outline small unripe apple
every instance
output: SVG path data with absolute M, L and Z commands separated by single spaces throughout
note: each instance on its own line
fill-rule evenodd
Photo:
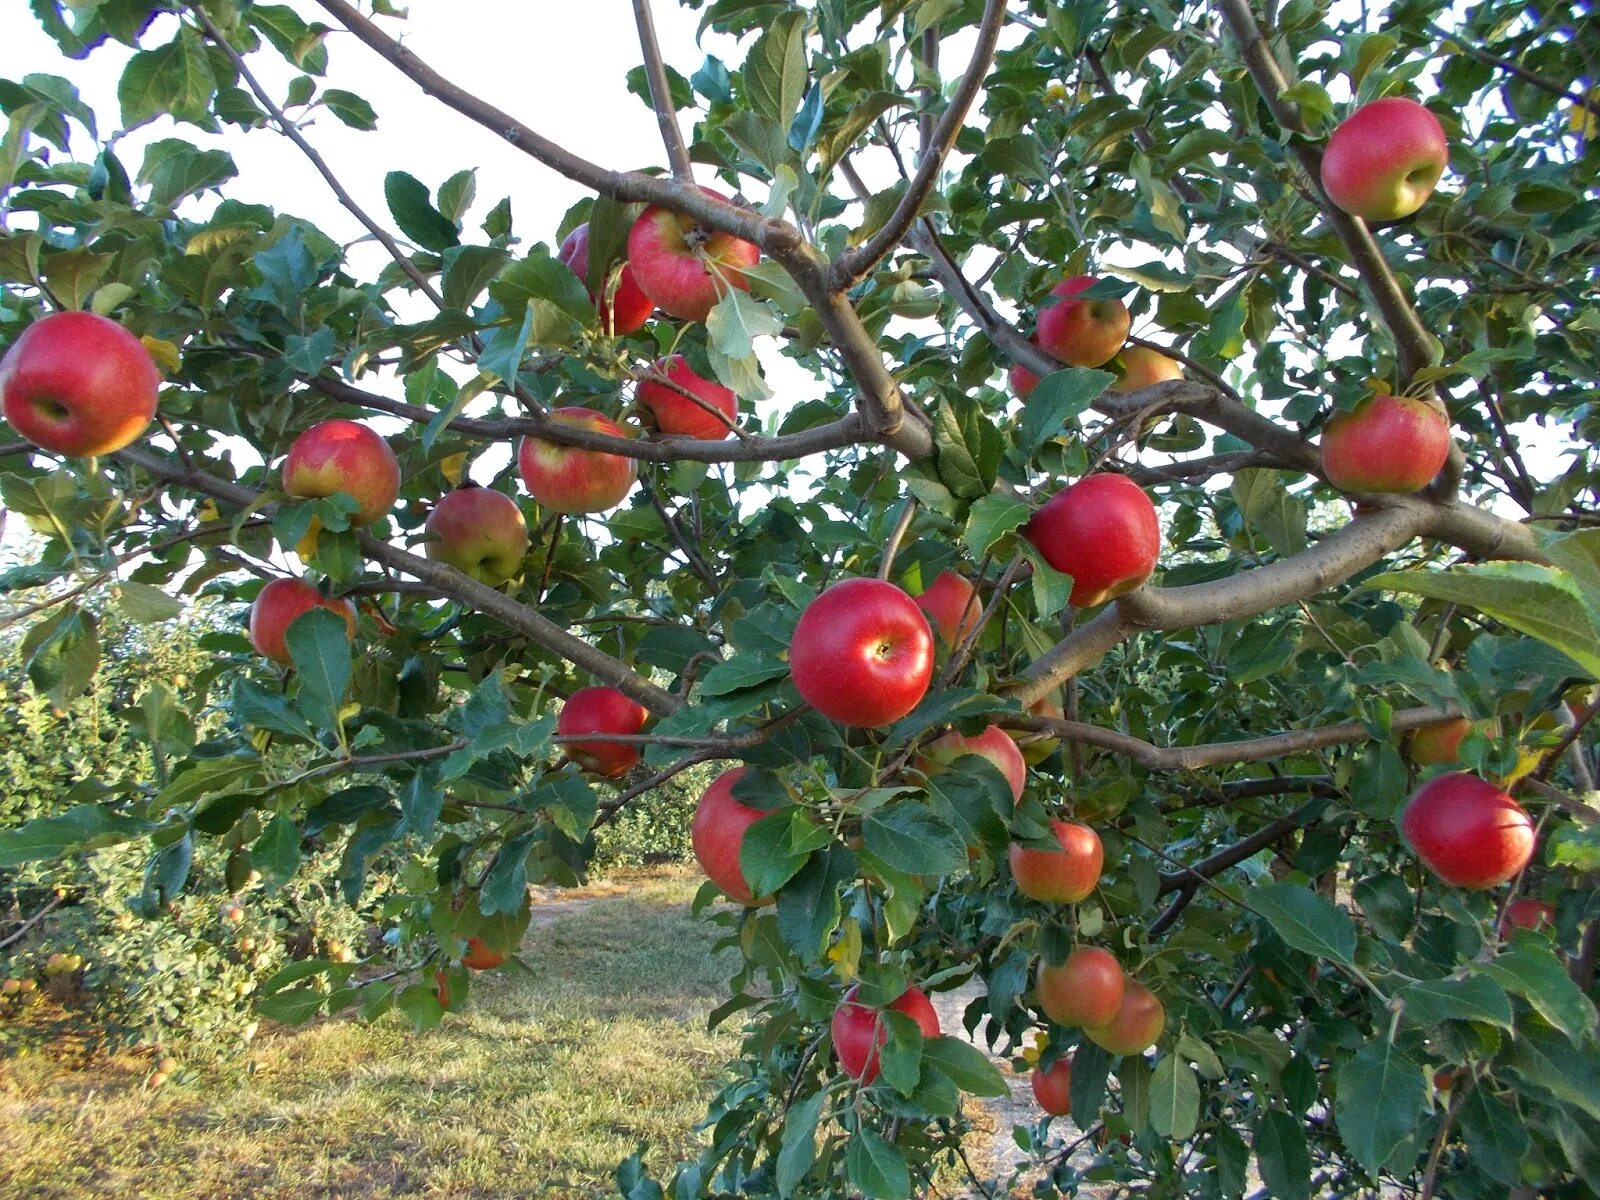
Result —
M 1054 569 L 1072 576 L 1073 584 L 1068 603 L 1077 608 L 1092 607 L 1133 590 L 1151 576 L 1159 556 L 1161 540 L 1159 518 L 1147 494 L 1124 475 L 1097 472 L 1054 494 L 1030 519 L 1022 532 Z
M 1352 410 L 1335 414 L 1325 425 L 1320 446 L 1322 469 L 1329 483 L 1343 491 L 1378 493 L 1407 493 L 1421 490 L 1437 476 L 1449 455 L 1451 441 L 1449 419 L 1443 407 L 1434 401 L 1383 393 L 1365 399 Z
M 1335 129 L 1322 153 L 1321 185 L 1331 201 L 1344 211 L 1370 221 L 1386 222 L 1402 219 L 1418 211 L 1433 192 L 1448 163 L 1448 142 L 1439 120 L 1420 103 L 1403 97 L 1385 97 L 1358 108 Z
M 14 996 L 20 993 L 21 989 L 21 981 L 15 978 L 8 978 L 0 983 L 0 995 L 10 996 Z
M 638 386 L 637 397 L 640 404 L 650 411 L 660 432 L 704 440 L 723 440 L 731 434 L 737 415 L 736 395 L 729 389 L 696 373 L 681 355 L 674 354 L 653 364 L 649 377 Z
M 1503 940 L 1508 939 L 1514 929 L 1540 930 L 1553 927 L 1556 914 L 1555 906 L 1545 901 L 1526 897 L 1512 901 L 1507 907 L 1498 929 L 1498 936 Z
M 1037 1068 L 1032 1072 L 1031 1085 L 1034 1096 L 1041 1109 L 1052 1116 L 1069 1116 L 1071 1109 L 1071 1063 L 1069 1059 L 1063 1058 L 1058 1060 L 1047 1070 Z
M 441 497 L 431 510 L 424 527 L 430 538 L 425 545 L 428 558 L 446 563 L 489 586 L 497 586 L 518 575 L 530 543 L 525 520 L 516 502 L 503 493 L 468 482 Z
M 1183 378 L 1182 367 L 1177 361 L 1155 349 L 1145 346 L 1136 345 L 1125 347 L 1120 354 L 1122 374 L 1111 390 L 1124 393 L 1138 390 L 1162 382 Z
M 222 909 L 221 916 L 224 922 L 231 924 L 241 924 L 245 918 L 245 911 L 241 906 L 234 904 L 226 906 Z
M 1051 818 L 1050 825 L 1053 836 L 1060 846 L 1060 850 L 1036 850 L 1014 843 L 1009 847 L 1009 863 L 1019 891 L 1030 898 L 1048 903 L 1077 903 L 1091 894 L 1097 885 L 1103 866 L 1103 846 L 1097 833 L 1086 825 Z
M 744 270 L 759 261 L 759 247 L 730 234 L 699 229 L 694 218 L 652 203 L 641 214 L 629 231 L 628 260 L 638 285 L 655 304 L 670 315 L 691 320 L 704 320 L 720 298 L 731 289 L 750 290 Z M 728 197 L 707 188 L 699 189 L 707 195 L 723 201 Z
M 1462 717 L 1420 727 L 1412 731 L 1408 744 L 1408 753 L 1413 763 L 1419 766 L 1458 762 L 1460 745 L 1472 729 L 1472 723 L 1468 718 Z
M 179 1068 L 179 1063 L 177 1059 L 169 1056 L 160 1060 L 157 1067 L 158 1071 L 169 1076 L 176 1073 Z
M 1063 963 L 1052 965 L 1042 961 L 1037 974 L 1036 984 L 1040 1007 L 1052 1021 L 1065 1026 L 1086 1027 L 1107 1025 L 1115 1018 L 1121 1005 L 1126 987 L 1126 977 L 1118 960 L 1108 951 L 1099 947 L 1081 947 L 1074 950 Z
M 933 630 L 951 648 L 964 640 L 975 626 L 984 607 L 977 597 L 974 585 L 962 575 L 946 569 L 924 591 L 912 598 L 925 614 Z
M 999 726 L 991 725 L 978 735 L 964 735 L 955 730 L 949 730 L 929 744 L 917 760 L 917 769 L 930 775 L 949 769 L 956 760 L 967 755 L 975 755 L 986 759 L 998 769 L 1009 784 L 1014 802 L 1019 802 L 1026 784 L 1027 764 L 1015 741 Z
M 563 445 L 531 436 L 524 438 L 518 452 L 518 467 L 524 483 L 533 499 L 554 512 L 569 514 L 602 512 L 615 507 L 627 496 L 637 477 L 637 462 L 627 456 Z M 625 431 L 606 415 L 579 405 L 552 410 L 548 416 L 552 422 L 618 437 L 627 437 Z
M 301 498 L 321 498 L 344 492 L 355 500 L 359 508 L 351 517 L 352 524 L 367 525 L 387 515 L 396 500 L 400 484 L 400 467 L 388 443 L 371 428 L 352 420 L 334 419 L 319 423 L 297 436 L 281 468 L 284 493 Z
M 1132 322 L 1127 307 L 1120 299 L 1075 299 L 1077 295 L 1100 282 L 1097 277 L 1084 275 L 1065 278 L 1053 288 L 1050 295 L 1054 302 L 1048 302 L 1038 313 L 1036 340 L 1045 351 L 1068 365 L 1082 367 L 1100 367 L 1114 357 L 1125 343 Z
M 249 640 L 257 653 L 282 664 L 290 664 L 291 656 L 286 643 L 286 632 L 295 619 L 320 606 L 345 618 L 348 638 L 353 638 L 356 630 L 356 616 L 353 606 L 346 599 L 326 596 L 302 578 L 280 578 L 268 582 L 261 590 L 252 604 L 249 620 Z
M 87 312 L 70 310 L 43 317 L 27 327 L 0 361 L 0 404 L 5 418 L 21 436 L 42 449 L 64 455 L 84 457 L 109 454 L 138 440 L 155 416 L 161 376 L 150 354 L 142 342 L 115 321 Z
M 623 262 L 617 283 L 609 301 L 605 295 L 596 296 L 592 290 L 588 292 L 595 305 L 603 332 L 619 336 L 634 333 L 644 325 L 654 310 L 654 305 L 638 285 L 630 265 Z M 588 291 L 588 240 L 589 224 L 585 222 L 572 230 L 562 242 L 556 257 L 573 271 Z
M 640 733 L 648 716 L 645 708 L 615 688 L 605 687 L 587 687 L 575 691 L 564 704 L 557 722 L 556 733 L 563 736 L 592 734 L 633 735 Z M 562 742 L 562 754 L 585 770 L 605 778 L 616 778 L 624 774 L 641 760 L 641 748 L 636 744 L 599 741 Z
M 1165 1026 L 1165 1011 L 1160 999 L 1137 981 L 1128 980 L 1121 1005 L 1110 1023 L 1104 1026 L 1085 1028 L 1087 1038 L 1112 1054 L 1128 1056 L 1141 1054 L 1158 1041 Z
M 697 805 L 691 828 L 692 851 L 706 876 L 734 901 L 752 907 L 769 904 L 773 897 L 755 897 L 744 877 L 741 865 L 741 854 L 745 837 L 750 827 L 768 814 L 743 803 L 733 795 L 733 788 L 744 775 L 746 768 L 738 767 L 723 773 L 706 789 Z
M 894 584 L 875 579 L 853 578 L 832 585 L 807 606 L 795 628 L 790 647 L 790 665 L 793 682 L 803 698 L 827 718 L 849 726 L 871 728 L 889 724 L 911 712 L 927 692 L 934 664 L 933 637 L 927 620 L 912 598 Z
M 463 966 L 472 970 L 488 970 L 499 966 L 506 960 L 506 955 L 490 949 L 480 937 L 472 936 L 467 939 L 467 948 L 460 960 Z
M 842 1070 L 865 1085 L 875 1081 L 879 1070 L 878 1048 L 888 1040 L 888 1028 L 881 1015 L 882 1010 L 855 1003 L 858 988 L 850 988 L 833 1015 L 831 1029 L 834 1050 Z M 926 994 L 916 987 L 911 987 L 887 1007 L 891 1010 L 909 1016 L 917 1025 L 925 1038 L 939 1037 L 941 1032 L 938 1016 Z
M 1480 778 L 1463 772 L 1437 776 L 1418 789 L 1405 804 L 1400 823 L 1402 835 L 1429 870 L 1450 886 L 1476 890 L 1496 887 L 1518 874 L 1532 857 L 1535 841 L 1533 824 L 1527 813 L 1514 799 Z

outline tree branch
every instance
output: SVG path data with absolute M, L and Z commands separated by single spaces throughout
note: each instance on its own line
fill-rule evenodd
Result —
M 1454 45 L 1478 61 L 1498 67 L 1548 94 L 1564 99 L 1600 117 L 1600 103 L 1578 92 L 1569 91 L 1560 84 L 1534 72 L 1509 59 L 1498 56 L 1455 35 L 1447 32 L 1431 22 L 1426 27 L 1427 31 L 1444 42 Z
M 652 102 L 673 176 L 679 180 L 692 183 L 692 166 L 672 102 L 669 82 L 657 38 L 649 0 L 633 0 L 634 13 Z

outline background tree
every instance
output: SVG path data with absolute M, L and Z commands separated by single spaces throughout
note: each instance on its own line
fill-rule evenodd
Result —
M 0 495 L 47 540 L 9 586 L 55 584 L 24 640 L 32 685 L 63 703 L 91 684 L 101 635 L 85 596 L 109 588 L 124 608 L 209 589 L 242 603 L 282 577 L 320 588 L 259 607 L 251 635 L 207 639 L 226 713 L 216 734 L 148 780 L 0 836 L 4 862 L 42 861 L 108 842 L 148 841 L 158 903 L 183 892 L 196 838 L 234 837 L 269 893 L 296 877 L 306 837 L 341 840 L 344 893 L 361 897 L 373 855 L 397 845 L 419 856 L 386 908 L 398 975 L 310 959 L 268 981 L 259 1011 L 277 1019 L 398 1007 L 426 1026 L 466 990 L 463 954 L 513 950 L 528 918 L 526 884 L 579 878 L 597 825 L 689 766 L 744 763 L 731 799 L 758 813 L 738 852 L 743 883 L 774 906 L 714 911 L 745 959 L 716 1018 L 746 1021 L 745 1055 L 714 1105 L 711 1145 L 673 1181 L 674 1193 L 907 1195 L 959 1149 L 959 1094 L 1004 1086 L 982 1055 L 930 1030 L 915 994 L 982 979 L 967 1020 L 1003 1048 L 1047 1028 L 1044 1069 L 1071 1053 L 1070 1106 L 1082 1136 L 1039 1125 L 1020 1135 L 1063 1190 L 1089 1175 L 1149 1195 L 1241 1195 L 1252 1168 L 1275 1195 L 1347 1194 L 1394 1182 L 1428 1195 L 1584 1194 L 1600 1142 L 1592 780 L 1583 734 L 1600 665 L 1593 394 L 1596 382 L 1593 22 L 1550 5 L 1397 3 L 1380 14 L 1289 5 L 716 0 L 703 23 L 741 38 L 742 64 L 661 62 L 646 0 L 634 3 L 644 63 L 632 85 L 657 111 L 670 173 L 622 171 L 561 146 L 431 69 L 390 6 L 34 2 L 33 10 L 71 58 L 112 39 L 138 47 L 120 83 L 121 127 L 175 121 L 134 170 L 110 135 L 77 162 L 71 137 L 101 130 L 64 77 L 5 82 L 0 331 L 47 346 L 45 312 L 88 310 L 139 336 L 162 373 L 157 425 L 125 447 L 119 430 L 59 430 L 74 458 L 10 444 Z M 555 231 L 517 229 L 512 198 L 482 210 L 468 169 L 434 191 L 401 170 L 386 177 L 387 214 L 360 211 L 306 130 L 313 111 L 365 128 L 378 118 L 349 84 L 376 56 L 518 152 L 594 191 Z M 921 593 L 947 568 L 976 582 L 976 622 L 952 613 L 925 698 L 906 714 L 840 725 L 801 700 L 789 675 L 797 621 L 829 582 L 872 575 Z M 1464 717 L 1454 767 L 1514 791 L 1531 818 L 1465 890 L 1422 868 L 1395 825 L 1414 780 L 1396 738 Z M 1451 170 L 1420 210 L 1375 227 L 1328 200 L 1320 153 L 1341 117 L 1382 96 L 1421 98 L 1443 127 Z M 324 232 L 286 213 L 226 199 L 234 162 L 181 136 L 182 125 L 288 136 L 393 261 L 368 279 Z M 1120 473 L 1159 502 L 1159 574 L 1103 558 L 1148 525 L 1065 552 L 1032 508 L 1083 475 Z M 1041 985 L 1076 946 L 1109 949 L 1136 1008 L 1165 1010 L 1153 1061 L 1134 1015 L 1080 1037 Z M 1104 874 L 1080 904 L 1030 898 L 1017 855 L 1061 851 L 1068 817 L 1097 831 Z M 1336 448 L 1363 412 L 1437 423 L 1443 405 L 1453 438 L 1418 491 L 1383 475 L 1400 433 Z M 300 434 L 351 417 L 384 434 L 396 471 L 370 456 L 333 479 L 277 469 Z M 1019 803 L 982 755 L 939 764 L 928 746 L 951 724 L 967 736 L 998 723 L 1038 753 Z M 556 725 L 561 698 L 595 685 L 620 692 L 608 734 Z M 62 372 L 125 352 L 114 329 L 76 319 Z M 1085 314 L 1116 326 L 1122 301 L 1134 334 L 1115 358 L 1075 346 Z M 758 341 L 817 380 L 802 401 L 769 393 Z M 74 414 L 44 388 L 16 424 L 40 443 Z M 725 399 L 652 362 L 669 353 L 737 398 L 725 437 Z M 271 55 L 303 71 L 276 95 L 251 64 Z M 659 311 L 621 335 L 633 284 Z M 635 1161 L 618 1175 L 629 1196 L 658 1194 Z M 577 764 L 619 781 L 597 792 Z

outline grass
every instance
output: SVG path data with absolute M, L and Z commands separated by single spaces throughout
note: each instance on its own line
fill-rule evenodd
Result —
M 705 1033 L 704 1015 L 721 999 L 730 964 L 711 955 L 712 928 L 687 914 L 698 877 L 657 873 L 596 890 L 585 906 L 529 933 L 522 955 L 533 973 L 508 969 L 475 979 L 470 1003 L 435 1030 L 418 1036 L 397 1016 L 369 1026 L 341 1018 L 303 1030 L 265 1034 L 253 1050 L 249 1073 L 186 1078 L 155 1091 L 147 1087 L 149 1059 L 126 1057 L 76 1070 L 38 1057 L 0 1065 L 0 1196 L 62 1200 L 92 1197 L 222 1200 L 238 1197 L 379 1200 L 390 1197 L 539 1197 L 545 1200 L 615 1194 L 612 1169 L 642 1144 L 658 1170 L 693 1152 L 697 1122 L 722 1064 L 736 1050 L 734 1035 Z

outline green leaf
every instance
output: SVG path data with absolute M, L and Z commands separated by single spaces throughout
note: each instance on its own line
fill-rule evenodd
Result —
M 1510 1030 L 1514 1027 L 1512 1009 L 1504 990 L 1490 978 L 1481 975 L 1460 979 L 1449 978 L 1413 984 L 1401 990 L 1396 996 L 1404 1003 L 1404 1019 L 1423 1027 L 1438 1025 L 1447 1020 L 1465 1020 L 1486 1022 Z
M 996 1097 L 1008 1095 L 1009 1089 L 1005 1079 L 993 1062 L 976 1047 L 959 1038 L 948 1035 L 925 1040 L 922 1053 L 923 1063 L 947 1077 L 961 1090 L 980 1097 Z
M 345 124 L 354 128 L 365 131 L 375 129 L 377 122 L 376 112 L 366 99 L 352 92 L 340 89 L 328 89 L 322 94 L 321 103 Z
M 301 862 L 300 831 L 294 821 L 284 814 L 280 813 L 273 816 L 251 849 L 251 863 L 262 875 L 264 885 L 270 894 L 292 878 L 298 870 Z
M 98 622 L 93 613 L 75 606 L 69 606 L 35 624 L 24 639 L 20 648 L 28 679 L 39 692 L 47 694 L 57 707 L 61 707 L 88 690 L 98 670 L 101 654 Z
M 802 813 L 791 806 L 768 813 L 749 827 L 740 848 L 740 871 L 752 892 L 757 897 L 773 895 L 800 871 L 809 859 L 812 847 L 797 849 L 793 834 L 796 821 L 805 819 Z
M 1306 547 L 1307 511 L 1304 502 L 1288 493 L 1282 472 L 1264 468 L 1248 468 L 1234 473 L 1231 491 L 1247 531 L 1260 534 L 1280 557 L 1291 557 Z
M 790 1108 L 785 1121 L 776 1166 L 776 1181 L 779 1194 L 785 1200 L 792 1195 L 810 1171 L 816 1159 L 816 1133 L 822 1109 L 827 1097 L 826 1091 L 819 1091 L 797 1102 Z
M 396 1006 L 407 1016 L 416 1032 L 424 1032 L 438 1025 L 443 1017 L 445 1010 L 439 1002 L 436 989 L 420 983 L 407 986 L 396 999 Z
M 292 707 L 285 696 L 268 691 L 241 674 L 235 678 L 230 707 L 233 717 L 247 726 L 309 741 L 314 739 L 316 733 L 302 715 Z
M 741 654 L 712 667 L 698 683 L 698 692 L 703 697 L 715 697 L 733 694 L 787 676 L 789 672 L 788 664 L 757 655 Z
M 1325 898 L 1299 885 L 1280 881 L 1252 889 L 1246 896 L 1247 903 L 1269 921 L 1275 931 L 1288 944 L 1304 952 L 1348 966 L 1353 966 L 1357 932 L 1348 914 Z
M 159 208 L 168 208 L 181 198 L 218 186 L 237 175 L 237 169 L 231 156 L 222 150 L 200 150 L 183 139 L 165 139 L 149 145 L 136 181 L 151 186 L 151 203 Z
M 81 851 L 124 843 L 144 836 L 156 827 L 153 822 L 120 814 L 103 805 L 89 804 L 74 807 L 63 813 L 37 818 L 10 829 L 0 830 L 0 868 L 10 868 L 33 862 L 54 860 Z
M 1595 1006 L 1572 979 L 1545 939 L 1530 931 L 1518 929 L 1513 936 L 1512 945 L 1488 961 L 1473 963 L 1471 969 L 1477 974 L 1494 980 L 1507 990 L 1522 996 L 1548 1022 L 1565 1033 L 1575 1046 L 1585 1042 L 1595 1025 Z
M 1072 577 L 1057 570 L 1047 562 L 1031 542 L 1025 539 L 1018 545 L 1032 566 L 1032 589 L 1037 617 L 1041 620 L 1051 617 L 1065 609 L 1069 602 L 1073 584 Z
M 261 997 L 256 1003 L 256 1011 L 265 1018 L 287 1024 L 299 1024 L 309 1020 L 322 1010 L 326 994 L 312 987 L 307 986 L 287 989 Z
M 313 724 L 323 729 L 334 730 L 340 725 L 339 715 L 351 675 L 351 653 L 346 622 L 342 615 L 317 607 L 302 614 L 289 625 L 284 638 L 300 682 L 295 699 Z
M 1106 1083 L 1114 1056 L 1096 1044 L 1085 1040 L 1074 1053 L 1069 1093 L 1071 1108 L 1075 1122 L 1092 1126 L 1098 1117 L 1106 1092 Z
M 1311 1194 L 1310 1159 L 1304 1129 L 1296 1117 L 1274 1108 L 1263 1113 L 1256 1125 L 1254 1140 L 1261 1179 L 1270 1194 L 1280 1200 L 1309 1200 Z
M 857 862 L 855 855 L 842 847 L 835 847 L 813 857 L 799 873 L 777 895 L 777 925 L 782 938 L 808 964 L 820 959 L 824 945 L 840 920 L 842 891 L 856 876 Z
M 1067 431 L 1067 422 L 1081 415 L 1116 379 L 1111 373 L 1094 369 L 1073 367 L 1058 370 L 1041 378 L 1024 403 L 1021 425 L 1020 450 L 1029 459 L 1049 440 Z
M 388 173 L 385 180 L 385 194 L 389 209 L 401 231 L 410 239 L 425 249 L 442 251 L 459 243 L 459 233 L 456 225 L 445 217 L 432 203 L 426 186 L 406 172 L 397 170 Z
M 910 1097 L 920 1080 L 924 1038 L 917 1024 L 903 1013 L 886 1010 L 880 1015 L 886 1026 L 887 1037 L 879 1052 L 880 1078 L 903 1096 Z
M 1494 562 L 1464 565 L 1437 571 L 1402 571 L 1382 573 L 1364 582 L 1366 588 L 1402 591 L 1469 607 L 1536 639 L 1568 656 L 1592 678 L 1600 678 L 1600 624 L 1573 576 L 1564 570 L 1526 562 Z
M 232 788 L 241 784 L 260 769 L 261 761 L 254 753 L 208 758 L 191 759 L 175 773 L 171 781 L 156 797 L 155 807 L 159 810 L 186 806 L 207 795 Z
M 1125 1056 L 1118 1065 L 1118 1077 L 1124 1116 L 1132 1130 L 1140 1132 L 1150 1120 L 1152 1097 L 1152 1071 L 1142 1056 Z
M 509 259 L 509 251 L 497 247 L 469 245 L 453 247 L 443 255 L 444 269 L 441 291 L 446 307 L 466 311 L 501 270 Z
M 399 797 L 402 814 L 407 828 L 420 836 L 427 836 L 432 832 L 443 806 L 444 797 L 438 786 L 438 782 L 427 770 L 418 770 L 408 782 Z
M 1491 1091 L 1487 1080 L 1471 1090 L 1459 1113 L 1460 1127 L 1468 1145 L 1472 1163 L 1496 1180 L 1509 1186 L 1522 1183 L 1521 1164 L 1528 1151 L 1529 1141 L 1523 1118 L 1514 1106 L 1496 1097 Z
M 515 383 L 534 325 L 536 302 L 529 301 L 524 307 L 521 323 L 497 327 L 485 342 L 483 351 L 478 358 L 478 365 L 481 370 L 509 384 Z M 441 410 L 429 427 L 429 432 L 437 436 L 433 423 L 438 423 L 439 430 L 456 415 L 453 407 Z
M 1505 1056 L 1505 1062 L 1525 1083 L 1562 1101 L 1576 1106 L 1596 1119 L 1600 1119 L 1600 1058 L 1591 1047 L 1586 1053 L 1574 1053 L 1570 1043 L 1554 1030 L 1533 1026 L 1522 1031 Z
M 485 916 L 518 911 L 526 899 L 528 858 L 538 834 L 538 830 L 529 830 L 521 835 L 508 840 L 500 847 L 493 866 L 486 875 L 479 891 L 479 909 Z
M 937 469 L 941 480 L 959 498 L 974 499 L 988 494 L 994 485 L 1002 444 L 999 432 L 974 402 L 964 401 L 958 405 L 947 399 L 936 408 L 933 422 Z
M 753 45 L 743 67 L 742 74 L 745 93 L 755 111 L 784 129 L 789 125 L 805 91 L 807 74 L 805 36 L 806 13 L 789 10 L 777 16 Z
M 128 62 L 119 80 L 118 95 L 124 129 L 128 130 L 162 115 L 204 126 L 209 123 L 208 107 L 216 85 L 205 49 L 193 31 L 185 29 L 175 41 L 163 47 L 136 53 Z
M 980 558 L 1002 539 L 1029 520 L 1031 512 L 1027 505 L 1009 496 L 994 494 L 979 498 L 971 507 L 963 535 L 963 540 L 975 558 Z
M 917 802 L 900 802 L 869 812 L 862 822 L 865 848 L 892 868 L 911 875 L 944 875 L 958 870 L 967 865 L 965 842 L 951 825 L 924 805 Z
M 1194 1070 L 1176 1054 L 1167 1054 L 1158 1062 L 1151 1079 L 1150 1124 L 1157 1133 L 1176 1142 L 1183 1142 L 1193 1135 L 1198 1123 L 1200 1095 Z
M 1418 1119 L 1428 1103 L 1428 1092 L 1422 1067 L 1382 1037 L 1369 1044 L 1337 1071 L 1335 1117 L 1347 1147 L 1370 1175 L 1376 1176 L 1412 1135 Z
M 781 331 L 784 323 L 766 305 L 740 289 L 730 288 L 711 310 L 706 319 L 706 331 L 713 346 L 730 359 L 739 360 L 752 355 L 755 338 L 773 335 Z
M 909 1171 L 902 1151 L 871 1130 L 863 1127 L 857 1130 L 847 1141 L 845 1157 L 846 1170 L 851 1182 L 867 1200 L 910 1200 Z

